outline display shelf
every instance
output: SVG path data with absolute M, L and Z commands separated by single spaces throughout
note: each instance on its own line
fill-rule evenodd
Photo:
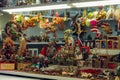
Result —
M 91 80 L 89 79 L 85 79 L 77 78 L 67 77 L 53 76 L 40 74 L 29 73 L 16 71 L 0 71 L 0 74 L 6 75 L 19 76 L 28 77 L 32 77 L 37 79 L 48 80 L 46 79 L 55 80 Z
M 96 53 L 99 55 L 106 55 L 104 54 L 114 55 L 119 54 L 120 50 L 118 49 L 101 49 L 97 48 Z
M 117 36 L 108 36 L 106 40 L 95 40 L 95 48 L 102 49 L 119 49 L 119 37 Z
M 114 71 L 115 73 L 116 70 L 115 69 L 103 68 L 97 68 L 93 67 L 95 68 L 91 67 L 84 67 L 79 69 L 82 69 L 80 70 L 88 69 L 92 69 L 99 70 L 103 70 Z
M 27 44 L 35 44 L 33 45 L 38 44 L 48 44 L 50 42 L 27 42 Z M 57 44 L 65 44 L 65 42 L 57 42 Z M 14 42 L 14 44 L 21 44 L 18 42 Z

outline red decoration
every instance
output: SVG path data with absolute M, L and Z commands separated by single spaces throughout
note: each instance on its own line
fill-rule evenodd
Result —
M 96 33 L 96 38 L 100 38 L 101 36 L 101 32 L 99 30 L 97 25 L 97 21 L 96 20 L 92 20 L 90 23 L 92 27 L 91 30 L 91 32 Z
M 113 63 L 109 63 L 108 66 L 110 69 L 114 69 L 115 68 L 115 64 Z
M 97 25 L 97 21 L 95 20 L 91 20 L 90 24 L 91 24 L 92 27 Z
M 45 56 L 46 56 L 46 52 L 47 48 L 46 46 L 43 46 L 42 51 L 41 49 L 40 54 L 41 54 Z
M 60 51 L 61 47 L 60 49 L 60 46 L 57 46 L 56 48 L 57 52 Z
M 75 44 L 73 45 L 77 46 L 75 45 L 81 46 L 82 44 L 79 40 L 75 40 Z
M 86 46 L 82 46 L 81 49 L 82 52 L 82 49 L 86 49 L 86 52 L 89 53 L 90 53 L 90 47 Z
M 78 73 L 81 74 L 79 73 L 84 72 L 93 74 L 97 75 L 101 73 L 102 71 L 99 69 L 82 69 L 84 70 L 79 70 Z

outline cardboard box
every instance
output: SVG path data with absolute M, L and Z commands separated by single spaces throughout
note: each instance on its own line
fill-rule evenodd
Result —
M 19 70 L 23 69 L 27 66 L 31 65 L 33 63 L 17 63 L 17 70 Z
M 0 70 L 15 70 L 15 63 L 0 63 Z

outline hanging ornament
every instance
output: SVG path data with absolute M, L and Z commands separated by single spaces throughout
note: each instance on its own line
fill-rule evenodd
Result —
M 104 9 L 103 7 L 98 13 L 96 18 L 97 20 L 106 19 L 106 14 L 107 14 L 105 10 Z
M 88 19 L 86 21 L 86 26 L 89 27 L 90 27 L 90 21 L 92 20 Z
M 112 18 L 113 20 L 114 18 L 114 10 L 115 12 L 114 6 L 111 5 L 109 8 L 109 11 L 108 9 L 106 19 Z
M 120 19 L 120 9 L 116 9 L 114 13 L 115 19 L 118 20 Z
M 100 30 L 98 29 L 97 22 L 96 20 L 91 20 L 90 25 L 91 23 L 91 32 L 96 33 L 96 38 L 100 38 L 101 34 Z
M 89 18 L 87 19 L 92 19 L 94 16 L 93 12 L 89 12 L 87 16 Z
M 93 19 L 93 20 L 90 21 L 90 25 L 92 26 L 96 26 L 97 25 L 97 21 Z
M 93 18 L 96 19 L 98 12 L 99 11 L 94 11 L 93 14 Z
M 23 16 L 21 15 L 15 15 L 14 19 L 16 20 L 14 21 L 21 22 L 22 22 L 23 18 Z

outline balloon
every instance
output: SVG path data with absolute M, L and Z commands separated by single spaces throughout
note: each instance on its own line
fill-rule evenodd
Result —
M 92 19 L 94 17 L 93 12 L 89 12 L 87 17 L 90 19 Z
M 87 19 L 85 23 L 87 24 L 85 25 L 89 27 L 90 25 L 90 19 Z

